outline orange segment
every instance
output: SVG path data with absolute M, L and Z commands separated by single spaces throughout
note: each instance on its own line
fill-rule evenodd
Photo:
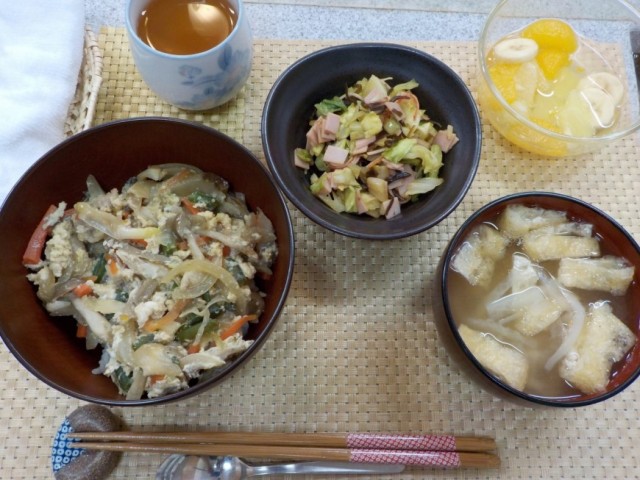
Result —
M 520 67 L 520 64 L 512 64 L 498 63 L 489 67 L 489 73 L 494 84 L 507 103 L 511 103 L 516 100 L 517 96 L 516 84 L 514 76 Z
M 545 119 L 537 117 L 531 117 L 530 120 L 534 123 L 547 130 L 558 133 L 562 133 L 559 127 L 555 124 Z
M 516 124 L 509 130 L 505 136 L 513 143 L 527 150 L 544 156 L 559 157 L 566 155 L 567 151 L 567 146 L 563 141 L 550 137 L 523 124 Z M 552 123 L 544 119 L 538 118 L 531 118 L 531 121 L 548 130 L 558 132 L 558 127 Z
M 570 61 L 569 53 L 558 49 L 550 48 L 545 48 L 540 50 L 536 58 L 537 62 L 547 79 L 551 80 L 556 79 L 563 68 L 569 65 Z
M 537 42 L 541 49 L 550 48 L 560 50 L 564 52 L 571 53 L 577 49 L 578 45 L 577 37 L 571 26 L 565 22 L 557 19 L 541 19 L 532 23 L 523 30 L 522 35 L 523 37 L 532 39 Z

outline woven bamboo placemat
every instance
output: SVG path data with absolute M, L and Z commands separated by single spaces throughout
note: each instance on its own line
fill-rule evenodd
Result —
M 451 236 L 467 216 L 487 201 L 515 191 L 548 190 L 575 195 L 609 212 L 633 234 L 640 238 L 640 211 L 635 196 L 640 186 L 639 147 L 637 137 L 629 137 L 595 155 L 552 161 L 533 156 L 511 146 L 485 124 L 481 166 L 471 189 L 458 209 L 437 227 L 410 238 L 387 243 L 352 240 L 321 229 L 291 206 L 296 236 L 297 255 L 293 286 L 279 323 L 261 350 L 226 382 L 190 400 L 154 408 L 114 409 L 132 429 L 204 429 L 321 432 L 422 432 L 490 435 L 497 439 L 503 466 L 495 471 L 460 470 L 456 471 L 412 470 L 395 478 L 531 479 L 640 478 L 640 455 L 636 447 L 640 425 L 637 406 L 640 401 L 640 382 L 609 401 L 582 409 L 535 409 L 518 407 L 485 393 L 461 374 L 439 343 L 431 311 L 432 278 L 437 260 Z M 326 42 L 256 41 L 253 74 L 240 97 L 226 106 L 205 114 L 187 114 L 167 105 L 148 92 L 132 65 L 123 29 L 105 29 L 98 39 L 104 54 L 103 80 L 95 116 L 96 123 L 129 116 L 164 115 L 198 120 L 234 136 L 263 159 L 259 130 L 262 105 L 272 83 L 284 68 L 304 54 L 330 44 Z M 0 478 L 15 479 L 51 478 L 50 453 L 52 438 L 61 420 L 81 403 L 45 386 L 26 372 L 3 346 L 0 350 Z M 407 43 L 432 54 L 451 65 L 475 92 L 473 43 Z M 110 479 L 152 478 L 161 455 L 125 455 Z

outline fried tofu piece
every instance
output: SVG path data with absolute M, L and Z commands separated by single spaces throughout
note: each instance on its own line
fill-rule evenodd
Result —
M 562 378 L 584 393 L 590 394 L 604 391 L 609 381 L 613 364 L 622 359 L 627 352 L 633 347 L 637 340 L 635 334 L 619 319 L 612 312 L 611 306 L 607 303 L 599 303 L 591 306 L 586 322 L 574 346 L 563 360 L 560 366 L 560 374 Z
M 483 224 L 470 233 L 455 254 L 451 265 L 453 269 L 464 276 L 471 285 L 487 286 L 490 281 L 494 273 L 496 261 L 504 257 L 509 240 L 502 235 L 495 229 L 487 225 Z
M 545 227 L 557 225 L 567 222 L 566 212 L 534 207 L 527 207 L 523 205 L 513 204 L 507 206 L 500 216 L 497 224 L 500 231 L 510 239 L 518 239 L 533 230 Z
M 527 382 L 529 369 L 528 361 L 522 353 L 514 348 L 500 342 L 492 334 L 486 334 L 470 328 L 464 324 L 459 327 L 459 333 L 466 346 L 481 364 L 490 372 L 512 387 L 519 390 L 523 390 Z
M 559 264 L 558 277 L 559 282 L 565 287 L 608 292 L 616 296 L 624 295 L 633 279 L 635 270 L 623 257 L 605 256 L 601 258 L 579 258 L 575 259 L 569 258 L 562 259 Z
M 569 235 L 543 234 L 534 231 L 522 237 L 522 246 L 523 250 L 533 261 L 538 262 L 567 258 L 596 257 L 600 255 L 600 246 L 598 240 L 594 237 L 586 237 Z
M 535 229 L 537 233 L 553 234 L 560 235 L 569 235 L 585 237 L 591 237 L 593 234 L 593 225 L 588 223 L 568 221 L 568 222 L 555 225 L 551 225 Z

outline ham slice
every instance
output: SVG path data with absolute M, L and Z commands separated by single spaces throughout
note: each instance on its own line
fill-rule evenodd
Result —
M 323 127 L 322 134 L 323 132 L 323 137 L 331 137 L 330 140 L 335 140 L 337 134 L 340 126 L 340 116 L 332 112 L 331 112 L 326 115 L 325 120 Z
M 294 153 L 294 165 L 305 170 L 307 170 L 310 168 L 310 164 L 305 161 L 301 159 L 300 159 L 298 155 Z
M 318 124 L 322 121 L 322 117 L 313 124 L 306 134 L 306 150 L 310 150 L 317 146 L 317 145 L 321 143 L 319 137 L 319 130 L 320 125 Z
M 348 157 L 349 152 L 345 149 L 338 147 L 334 145 L 328 145 L 325 150 L 323 160 L 324 158 L 325 163 L 331 164 L 333 166 L 344 166 L 345 163 Z
M 450 124 L 445 130 L 438 131 L 433 140 L 433 143 L 439 145 L 443 153 L 448 152 L 459 140 L 458 136 L 453 132 L 453 128 Z
M 395 102 L 390 101 L 385 103 L 385 107 L 389 110 L 396 120 L 402 120 L 404 116 L 404 113 L 401 107 Z
M 375 135 L 370 137 L 356 140 L 354 149 L 351 154 L 358 155 L 366 153 L 369 146 L 376 141 Z
M 401 209 L 400 202 L 398 198 L 394 197 L 393 199 L 387 200 L 382 205 L 387 207 L 385 215 L 385 218 L 388 219 L 392 218 L 400 214 Z

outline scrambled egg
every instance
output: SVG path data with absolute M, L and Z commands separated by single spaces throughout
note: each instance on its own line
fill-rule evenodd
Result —
M 28 275 L 45 307 L 53 315 L 72 315 L 78 323 L 78 335 L 86 338 L 87 348 L 102 347 L 102 358 L 94 373 L 109 376 L 127 399 L 160 396 L 183 389 L 209 369 L 220 367 L 251 346 L 252 341 L 244 340 L 242 331 L 262 313 L 263 299 L 253 280 L 259 272 L 268 274 L 278 251 L 272 224 L 262 212 L 249 212 L 242 196 L 230 191 L 225 180 L 186 165 L 172 164 L 151 167 L 126 183 L 121 189 L 102 190 L 93 176 L 87 178 L 88 196 L 68 211 L 63 201 L 46 219 L 45 225 L 50 230 L 41 262 L 27 266 L 33 271 Z

